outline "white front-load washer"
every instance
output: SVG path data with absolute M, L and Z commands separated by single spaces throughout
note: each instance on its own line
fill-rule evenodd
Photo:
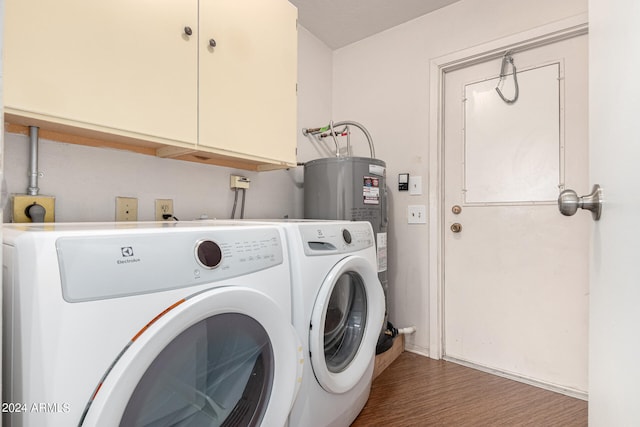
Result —
M 302 385 L 289 419 L 290 425 L 302 427 L 349 426 L 367 402 L 371 386 L 377 340 L 383 323 L 385 307 L 383 290 L 378 278 L 374 235 L 369 222 L 327 221 L 289 221 L 280 223 L 286 231 L 291 257 L 292 278 L 293 324 L 301 338 L 306 355 Z
M 7 225 L 3 226 L 4 332 L 3 402 L 11 405 L 3 415 L 5 426 L 39 427 L 98 426 L 164 426 L 285 425 L 301 381 L 304 355 L 291 321 L 291 286 L 287 242 L 281 229 L 274 226 L 175 222 L 171 223 L 148 223 Z

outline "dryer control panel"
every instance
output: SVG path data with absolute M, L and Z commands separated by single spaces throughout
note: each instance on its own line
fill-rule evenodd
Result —
M 305 254 L 309 256 L 324 255 L 340 253 L 347 253 L 362 250 L 373 246 L 375 242 L 373 232 L 370 223 L 366 222 L 340 222 L 332 223 L 328 222 L 326 223 L 300 224 L 299 228 L 304 248 Z
M 155 233 L 129 233 L 87 236 L 70 236 L 60 237 L 56 241 L 63 296 L 67 302 L 80 302 L 155 292 L 213 282 L 243 276 L 282 264 L 284 257 L 284 248 L 281 233 L 276 227 L 236 228 L 230 229 L 209 229 Z

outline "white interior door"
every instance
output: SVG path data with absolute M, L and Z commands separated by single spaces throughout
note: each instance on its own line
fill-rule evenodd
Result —
M 589 68 L 590 78 L 590 158 L 592 183 L 602 185 L 605 199 L 601 221 L 593 223 L 590 304 L 589 400 L 589 426 L 636 426 L 640 419 L 640 407 L 638 400 L 640 337 L 638 330 L 640 323 L 640 284 L 638 269 L 640 249 L 640 228 L 637 223 L 640 209 L 640 169 L 637 164 L 640 157 L 640 128 L 638 124 L 637 96 L 640 92 L 640 82 L 637 71 L 640 66 L 640 50 L 637 45 L 640 38 L 640 4 L 635 0 L 614 1 L 589 0 L 590 35 Z M 612 66 L 622 58 L 625 64 L 612 70 Z
M 567 218 L 559 214 L 556 200 L 560 190 L 567 188 L 588 193 L 587 84 L 587 39 L 585 35 L 547 45 L 513 53 L 519 92 L 517 101 L 510 104 L 503 101 L 495 90 L 501 68 L 502 59 L 491 60 L 446 73 L 444 87 L 444 280 L 444 355 L 448 358 L 581 395 L 587 392 L 588 270 L 590 214 Z M 500 87 L 506 98 L 515 97 L 515 83 L 510 64 Z

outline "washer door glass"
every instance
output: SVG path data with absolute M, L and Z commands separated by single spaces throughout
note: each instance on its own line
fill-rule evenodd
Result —
M 222 426 L 285 425 L 301 382 L 302 368 L 302 347 L 288 316 L 274 300 L 259 291 L 242 287 L 227 286 L 195 294 L 177 302 L 162 312 L 137 333 L 117 357 L 94 392 L 85 409 L 80 425 L 96 427 L 131 426 L 177 426 L 181 427 Z
M 264 415 L 271 390 L 273 366 L 273 353 L 268 335 L 260 324 L 248 316 L 236 313 L 228 313 L 214 316 L 196 323 L 177 336 L 156 358 L 140 380 L 131 397 L 120 422 L 120 426 L 188 426 L 259 425 Z
M 330 270 L 319 289 L 311 315 L 311 325 L 309 333 L 309 346 L 314 374 L 320 385 L 327 391 L 333 393 L 344 393 L 363 381 L 372 372 L 376 344 L 384 317 L 384 295 L 377 274 L 375 262 L 360 256 L 350 256 L 341 260 Z
M 324 351 L 326 364 L 329 371 L 335 373 L 342 372 L 354 358 L 361 344 L 366 325 L 367 303 L 365 290 L 362 277 L 356 272 L 351 271 L 341 274 L 334 287 L 329 300 L 324 325 Z

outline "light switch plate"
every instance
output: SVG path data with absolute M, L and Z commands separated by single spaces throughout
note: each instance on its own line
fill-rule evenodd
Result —
M 422 195 L 422 177 L 420 176 L 410 176 L 409 179 L 409 194 L 412 195 Z
M 426 224 L 426 205 L 408 205 L 408 224 Z

